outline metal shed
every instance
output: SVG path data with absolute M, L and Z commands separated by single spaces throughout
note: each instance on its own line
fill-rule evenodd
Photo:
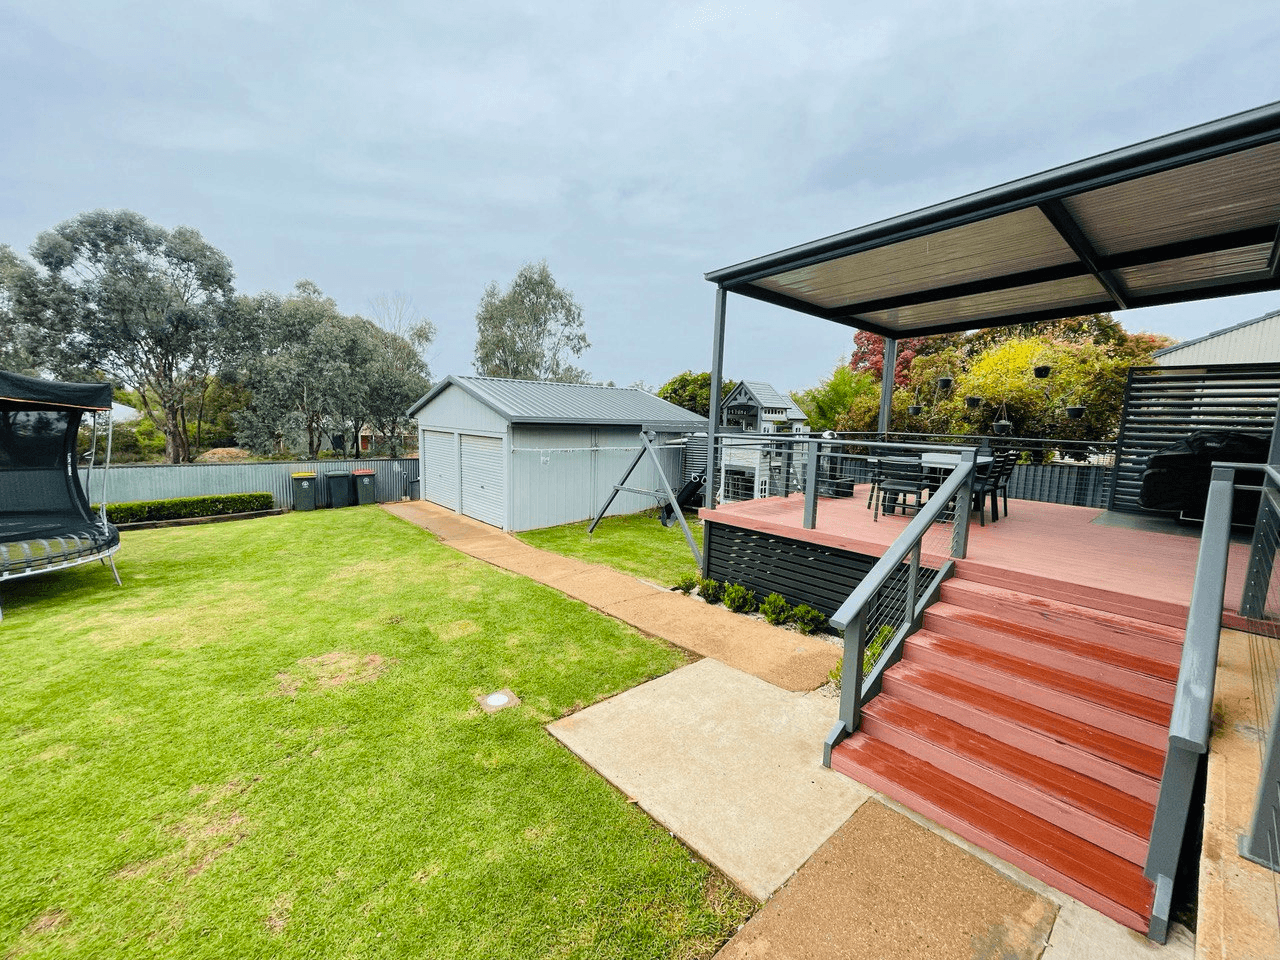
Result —
M 1255 318 L 1155 352 L 1154 357 L 1161 366 L 1268 363 L 1280 362 L 1280 309 Z
M 655 431 L 660 442 L 671 442 L 689 432 L 707 429 L 706 419 L 638 389 L 449 375 L 408 411 L 419 423 L 420 497 L 504 530 L 526 530 L 591 519 L 639 448 L 641 429 Z M 654 506 L 654 501 L 634 494 L 622 494 L 614 501 L 609 514 L 633 513 Z M 674 445 L 661 450 L 668 479 L 674 482 L 682 475 L 682 447 Z M 656 471 L 643 463 L 628 485 L 656 488 Z

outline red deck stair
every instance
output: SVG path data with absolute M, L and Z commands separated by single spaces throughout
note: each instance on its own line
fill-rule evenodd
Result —
M 1117 592 L 1086 589 L 1031 575 L 997 578 L 979 566 L 960 563 L 958 575 L 943 585 L 940 602 L 929 608 L 920 631 L 907 640 L 903 660 L 886 672 L 881 694 L 865 706 L 861 728 L 832 751 L 832 767 L 880 791 L 1131 928 L 1147 933 L 1154 889 L 1142 875 L 1164 756 L 1186 612 L 1171 604 L 1142 603 Z

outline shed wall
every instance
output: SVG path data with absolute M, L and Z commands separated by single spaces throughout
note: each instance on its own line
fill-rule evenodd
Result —
M 1259 363 L 1280 363 L 1280 317 L 1255 323 L 1173 349 L 1157 358 L 1158 363 L 1162 366 Z
M 454 430 L 465 432 L 505 433 L 508 425 L 506 420 L 492 409 L 456 386 L 450 386 L 438 395 L 418 413 L 419 428 L 430 429 Z
M 641 448 L 638 426 L 520 425 L 513 425 L 510 493 L 512 530 L 528 530 L 591 519 Z M 633 513 L 654 507 L 657 501 L 650 497 L 621 492 L 610 507 L 608 515 Z M 667 478 L 678 493 L 684 454 L 679 447 L 659 450 Z M 646 457 L 629 478 L 627 485 L 641 489 L 658 489 L 657 472 Z M 675 437 L 659 435 L 658 443 Z

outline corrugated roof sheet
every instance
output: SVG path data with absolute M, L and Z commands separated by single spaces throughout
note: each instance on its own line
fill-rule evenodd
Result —
M 462 389 L 509 421 L 522 423 L 633 424 L 655 427 L 672 427 L 682 430 L 706 429 L 707 419 L 639 389 L 451 375 L 439 383 L 408 412 L 413 417 L 436 396 L 451 385 Z
M 1280 318 L 1280 310 L 1276 310 L 1255 318 L 1224 328 L 1220 329 L 1190 340 L 1183 341 L 1179 343 L 1154 352 L 1153 356 L 1158 358 L 1227 334 L 1232 333 L 1262 322 Z

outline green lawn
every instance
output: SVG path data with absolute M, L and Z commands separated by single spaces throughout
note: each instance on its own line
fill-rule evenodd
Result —
M 603 564 L 666 586 L 673 586 L 682 576 L 697 575 L 698 569 L 679 524 L 664 529 L 653 510 L 640 514 L 605 517 L 589 538 L 586 533 L 589 521 L 516 534 L 519 538 L 536 547 L 591 562 Z M 702 550 L 702 523 L 694 513 L 687 513 L 686 518 L 698 547 Z
M 127 533 L 119 558 L 123 589 L 98 565 L 4 585 L 0 654 L 0 953 L 7 957 L 708 957 L 750 912 L 751 904 L 544 732 L 545 722 L 678 666 L 680 655 L 546 588 L 453 552 L 416 528 L 369 506 L 199 527 Z M 522 705 L 486 716 L 473 698 L 509 685 Z

